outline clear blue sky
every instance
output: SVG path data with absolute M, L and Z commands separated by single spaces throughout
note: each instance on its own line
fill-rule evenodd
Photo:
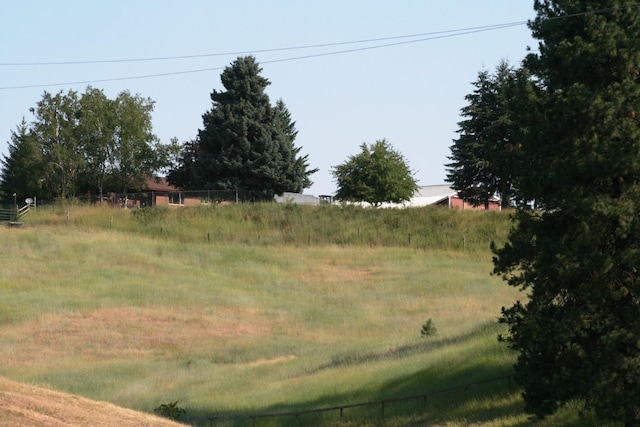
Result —
M 181 142 L 195 137 L 202 124 L 202 114 L 211 107 L 210 94 L 213 89 L 223 90 L 219 77 L 222 69 L 242 54 L 253 53 L 263 68 L 262 75 L 272 82 L 267 91 L 273 102 L 281 98 L 289 108 L 299 133 L 296 143 L 309 158 L 311 166 L 321 170 L 311 177 L 315 184 L 304 192 L 316 195 L 336 192 L 330 169 L 360 151 L 360 145 L 385 138 L 405 156 L 420 185 L 444 184 L 446 160 L 460 120 L 460 111 L 480 70 L 493 71 L 502 58 L 517 66 L 530 47 L 538 46 L 525 24 L 484 31 L 469 31 L 465 34 L 440 32 L 522 22 L 534 18 L 533 0 L 384 0 L 269 1 L 159 0 L 23 0 L 3 2 L 0 25 L 0 154 L 6 154 L 10 133 L 23 119 L 32 120 L 29 110 L 41 99 L 43 92 L 84 91 L 88 84 L 101 89 L 112 98 L 125 89 L 156 101 L 153 117 L 154 133 L 165 143 L 176 136 Z M 193 56 L 203 56 L 191 58 L 63 65 L 8 65 L 19 63 L 77 62 Z M 323 44 L 334 45 L 317 48 L 265 51 Z M 123 78 L 180 72 L 190 73 L 132 79 Z M 387 39 L 360 43 L 345 43 L 374 39 Z

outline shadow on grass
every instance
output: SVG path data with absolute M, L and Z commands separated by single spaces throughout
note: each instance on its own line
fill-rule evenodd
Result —
M 522 406 L 517 387 L 507 377 L 512 373 L 509 366 L 489 366 L 485 363 L 479 362 L 457 370 L 438 371 L 431 367 L 391 380 L 374 390 L 366 388 L 327 395 L 311 401 L 290 404 L 284 403 L 261 408 L 254 413 L 233 413 L 217 414 L 196 409 L 188 410 L 187 418 L 192 425 L 238 426 L 339 425 L 377 425 L 384 421 L 385 425 L 431 425 L 473 418 L 478 421 L 521 414 Z M 488 334 L 497 334 L 495 324 L 489 323 L 463 335 L 439 339 L 435 338 L 378 352 L 336 356 L 329 362 L 306 370 L 298 376 L 306 376 L 333 369 L 402 358 L 435 351 L 480 339 Z M 467 410 L 463 411 L 466 402 L 477 402 Z M 465 387 L 476 382 L 475 386 Z M 495 381 L 481 382 L 500 378 Z M 401 401 L 394 400 L 407 397 Z
M 190 409 L 182 421 L 195 426 L 224 426 L 233 427 L 256 426 L 396 426 L 505 426 L 520 427 L 533 426 L 548 427 L 558 425 L 571 427 L 600 425 L 590 417 L 580 418 L 578 409 L 571 408 L 542 421 L 532 419 L 524 411 L 524 405 L 520 396 L 521 388 L 511 379 L 512 367 L 501 363 L 491 364 L 481 360 L 475 362 L 473 360 L 458 369 L 439 370 L 433 367 L 421 369 L 409 375 L 399 376 L 374 389 L 364 387 L 358 390 L 351 389 L 342 393 L 335 393 L 299 403 L 285 403 L 258 408 L 253 412 L 228 412 L 216 414 L 204 409 Z M 495 323 L 488 323 L 464 335 L 449 338 L 433 339 L 384 351 L 335 358 L 330 362 L 308 370 L 299 376 L 347 366 L 355 366 L 383 360 L 406 357 L 468 343 L 498 332 Z

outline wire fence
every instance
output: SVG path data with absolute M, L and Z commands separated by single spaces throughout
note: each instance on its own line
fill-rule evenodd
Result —
M 103 196 L 76 196 L 77 200 L 86 201 L 94 204 L 98 203 L 119 207 L 137 208 L 142 207 L 165 206 L 193 206 L 217 204 L 226 204 L 256 201 L 254 192 L 250 191 L 230 190 L 201 190 L 199 191 L 154 191 L 123 193 L 109 193 Z
M 252 202 L 257 201 L 254 191 L 228 190 L 214 190 L 180 191 L 153 191 L 118 193 L 110 192 L 103 195 L 88 194 L 69 197 L 65 199 L 38 199 L 37 203 L 41 206 L 74 201 L 95 205 L 99 204 L 117 207 L 137 208 L 159 206 L 190 206 Z M 11 214 L 15 207 L 0 207 L 0 221 Z M 30 203 L 17 202 L 17 208 L 24 204 Z M 25 200 L 32 201 L 36 198 L 29 198 Z
M 409 410 L 415 412 L 421 409 L 425 410 L 430 400 L 440 396 L 456 393 L 462 393 L 463 399 L 467 399 L 475 388 L 506 381 L 508 389 L 512 385 L 513 375 L 505 375 L 463 385 L 446 388 L 415 395 L 364 402 L 312 409 L 270 413 L 239 415 L 220 415 L 180 419 L 179 421 L 195 426 L 219 427 L 224 426 L 256 426 L 275 422 L 278 425 L 293 425 L 297 426 L 324 425 L 360 424 L 365 420 L 384 420 L 389 416 L 407 415 L 407 407 L 403 411 L 397 407 L 410 402 L 415 403 Z M 369 412 L 352 413 L 360 409 L 365 409 Z M 315 420 L 312 416 L 318 416 Z
M 160 206 L 196 206 L 222 204 L 251 203 L 264 200 L 259 197 L 259 192 L 247 190 L 224 190 L 150 191 L 119 193 L 110 192 L 102 195 L 88 194 L 77 194 L 66 199 L 39 199 L 37 204 L 42 205 L 54 204 L 64 201 L 77 201 L 94 205 L 100 204 L 116 207 L 136 208 Z M 315 196 L 299 193 L 285 193 L 281 196 L 275 195 L 273 201 L 292 202 L 298 204 L 316 205 L 332 203 L 332 196 Z

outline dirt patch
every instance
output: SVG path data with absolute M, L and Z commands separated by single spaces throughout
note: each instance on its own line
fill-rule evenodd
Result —
M 194 311 L 178 311 L 174 309 L 129 307 L 125 308 L 110 308 L 85 312 L 75 312 L 59 314 L 46 314 L 37 319 L 3 331 L 0 335 L 2 342 L 11 344 L 5 353 L 5 363 L 16 365 L 28 365 L 42 359 L 63 359 L 81 356 L 85 360 L 103 360 L 115 358 L 149 356 L 160 357 L 169 356 L 193 347 L 205 345 L 210 340 L 268 335 L 270 330 L 258 312 L 233 308 L 219 309 L 212 313 Z M 11 353 L 17 356 L 11 360 Z
M 265 365 L 271 365 L 288 361 L 296 359 L 296 356 L 292 355 L 288 355 L 290 356 L 284 356 L 268 359 L 259 359 L 255 361 L 244 364 L 244 366 L 253 367 L 255 367 Z
M 328 283 L 357 281 L 361 281 L 376 274 L 380 271 L 380 267 L 361 268 L 357 268 L 345 262 L 327 262 L 322 265 L 318 266 L 313 269 L 299 274 L 298 279 L 305 283 Z

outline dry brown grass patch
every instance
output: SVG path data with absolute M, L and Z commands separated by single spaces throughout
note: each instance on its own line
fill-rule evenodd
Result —
M 166 419 L 120 407 L 104 402 L 99 402 L 43 388 L 23 384 L 0 378 L 0 425 L 7 427 L 49 426 L 54 427 L 81 426 L 113 426 L 130 427 L 137 426 L 177 427 L 184 425 Z
M 34 365 L 49 361 L 71 359 L 80 357 L 84 360 L 107 360 L 117 358 L 142 357 L 170 357 L 176 353 L 209 343 L 213 340 L 237 337 L 247 337 L 270 334 L 270 329 L 257 311 L 234 308 L 224 308 L 211 312 L 195 309 L 182 311 L 172 308 L 159 308 L 120 307 L 100 309 L 88 312 L 74 312 L 42 315 L 37 319 L 4 330 L 0 335 L 2 341 L 11 344 L 5 355 L 13 353 L 20 356 L 3 362 L 18 366 Z M 31 357 L 25 358 L 25 353 Z
M 310 270 L 299 273 L 298 279 L 304 283 L 331 283 L 342 282 L 361 281 L 380 272 L 380 268 L 376 266 L 365 268 L 357 268 L 352 264 L 351 260 L 330 260 Z

